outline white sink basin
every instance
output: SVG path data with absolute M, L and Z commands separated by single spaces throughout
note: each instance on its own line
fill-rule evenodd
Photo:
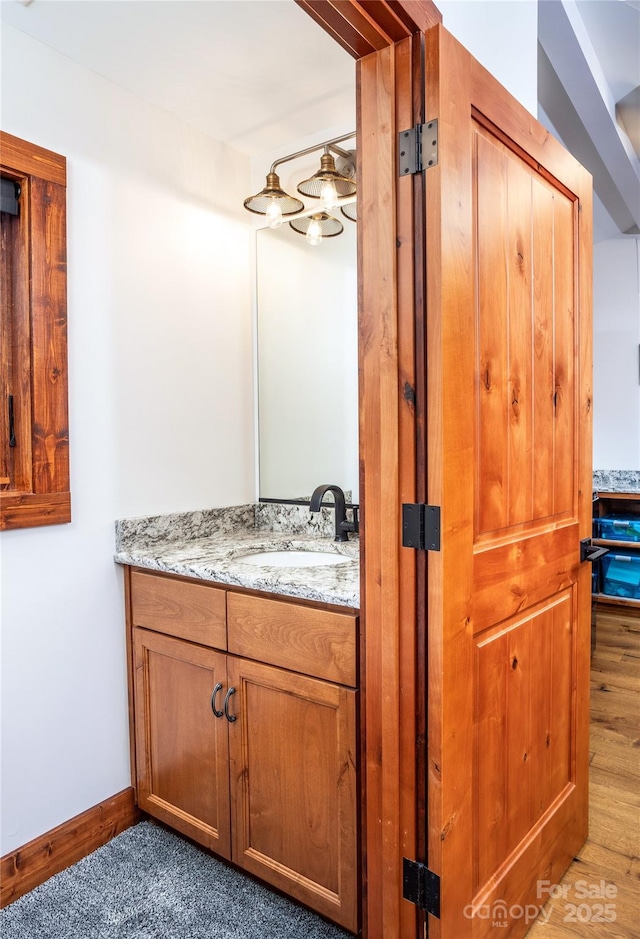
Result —
M 273 550 L 238 556 L 235 560 L 248 564 L 256 566 L 289 567 L 311 567 L 346 564 L 350 562 L 352 558 L 336 553 L 299 550 Z

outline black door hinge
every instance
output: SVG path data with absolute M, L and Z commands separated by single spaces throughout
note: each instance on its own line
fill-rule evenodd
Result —
M 15 426 L 14 401 L 14 395 L 8 395 L 7 407 L 8 411 L 8 423 L 9 447 L 16 447 Z
M 0 210 L 13 216 L 19 215 L 19 207 L 20 185 L 14 181 L 4 177 L 0 178 Z
M 402 546 L 418 550 L 440 551 L 440 506 L 436 506 L 420 503 L 416 504 L 402 504 Z
M 418 124 L 413 127 L 399 133 L 398 143 L 399 147 L 398 152 L 399 176 L 412 175 L 438 164 L 438 120 L 434 119 L 424 124 Z
M 415 904 L 418 908 L 427 912 L 436 918 L 440 919 L 440 877 L 429 870 L 424 863 L 413 861 L 403 857 L 403 898 Z

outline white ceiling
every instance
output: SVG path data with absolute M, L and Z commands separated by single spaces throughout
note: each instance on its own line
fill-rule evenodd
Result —
M 2 21 L 28 34 L 148 102 L 170 112 L 192 126 L 252 157 L 281 147 L 335 125 L 355 126 L 355 61 L 291 0 L 82 0 L 33 0 L 27 7 L 19 0 L 2 0 L 1 9 Z
M 273 152 L 327 128 L 355 126 L 355 62 L 291 0 L 71 0 L 1 0 L 2 21 L 25 32 L 149 102 L 176 115 L 185 122 L 253 157 Z M 596 194 L 596 238 L 634 230 L 640 223 L 640 163 L 623 129 L 616 123 L 615 104 L 640 84 L 640 0 L 539 0 L 540 81 L 541 116 L 593 175 Z

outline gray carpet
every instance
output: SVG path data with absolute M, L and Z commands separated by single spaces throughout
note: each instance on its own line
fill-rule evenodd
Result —
M 353 939 L 350 934 L 223 864 L 189 842 L 146 820 L 126 831 L 84 859 L 2 910 L 0 914 L 0 934 L 3 939 L 206 939 Z

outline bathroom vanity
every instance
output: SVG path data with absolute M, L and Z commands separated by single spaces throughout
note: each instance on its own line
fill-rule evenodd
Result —
M 353 932 L 358 930 L 359 853 L 357 780 L 358 660 L 358 608 L 329 602 L 332 579 L 344 586 L 357 577 L 357 543 L 338 547 L 322 535 L 308 538 L 238 529 L 204 537 L 128 546 L 116 556 L 125 565 L 125 581 L 134 780 L 141 809 Z M 304 569 L 257 567 L 242 562 L 251 553 L 293 549 L 300 551 L 348 551 L 345 563 Z M 274 591 L 243 586 L 236 581 L 254 582 L 255 577 L 271 578 Z M 307 592 L 316 597 L 326 591 L 324 601 L 303 596 Z

